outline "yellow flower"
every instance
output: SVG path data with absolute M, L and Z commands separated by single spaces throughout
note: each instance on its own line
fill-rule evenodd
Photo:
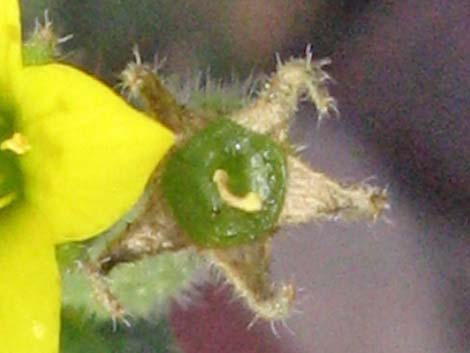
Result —
M 60 298 L 60 282 L 55 259 L 55 245 L 62 242 L 85 239 L 105 230 L 133 205 L 142 192 L 151 173 L 173 142 L 172 133 L 129 107 L 109 89 L 91 77 L 73 68 L 57 64 L 23 67 L 21 57 L 21 33 L 17 0 L 0 0 L 0 353 L 54 353 L 58 351 Z

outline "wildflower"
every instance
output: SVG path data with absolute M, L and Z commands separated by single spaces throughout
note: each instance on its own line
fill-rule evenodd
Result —
M 55 256 L 55 244 L 86 239 L 106 229 L 133 205 L 143 190 L 152 172 L 173 141 L 172 133 L 131 108 L 106 87 L 86 74 L 71 67 L 59 64 L 50 64 L 39 66 L 24 66 L 21 57 L 21 35 L 18 2 L 14 0 L 1 0 L 0 6 L 0 274 L 0 352 L 54 353 L 58 351 L 60 296 L 60 283 Z

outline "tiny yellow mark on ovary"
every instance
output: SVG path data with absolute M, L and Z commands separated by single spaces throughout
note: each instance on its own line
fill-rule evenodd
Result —
M 239 209 L 246 212 L 259 212 L 262 208 L 262 202 L 261 197 L 257 193 L 251 192 L 243 196 L 239 196 L 235 195 L 229 190 L 228 185 L 228 174 L 223 170 L 219 169 L 215 171 L 213 177 L 213 181 L 216 185 L 221 198 L 226 203 L 231 207 Z

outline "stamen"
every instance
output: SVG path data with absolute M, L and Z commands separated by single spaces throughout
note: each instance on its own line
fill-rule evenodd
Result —
M 23 155 L 24 154 L 31 149 L 31 146 L 25 136 L 19 133 L 15 132 L 10 138 L 4 141 L 0 144 L 0 150 L 9 150 L 19 155 Z
M 12 192 L 4 196 L 0 197 L 0 209 L 1 209 L 7 206 L 13 202 L 16 198 L 16 193 Z
M 251 192 L 248 193 L 244 196 L 239 196 L 235 195 L 229 190 L 228 185 L 228 174 L 223 170 L 219 169 L 214 172 L 213 178 L 213 182 L 217 184 L 218 191 L 223 201 L 227 203 L 231 207 L 239 209 L 246 212 L 259 212 L 262 208 L 262 202 L 261 198 L 257 193 Z

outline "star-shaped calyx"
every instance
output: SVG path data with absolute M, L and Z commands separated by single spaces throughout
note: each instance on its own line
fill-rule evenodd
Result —
M 330 60 L 313 60 L 309 46 L 305 58 L 294 58 L 284 63 L 278 58 L 277 70 L 264 84 L 255 98 L 242 109 L 232 109 L 231 105 L 222 105 L 208 99 L 208 103 L 191 110 L 171 95 L 152 68 L 139 62 L 130 64 L 123 74 L 123 87 L 130 91 L 132 99 L 149 113 L 175 132 L 177 143 L 154 176 L 149 198 L 143 211 L 121 236 L 102 253 L 96 264 L 90 265 L 95 279 L 108 273 L 119 263 L 136 261 L 146 256 L 155 255 L 166 251 L 195 250 L 223 275 L 255 315 L 255 319 L 282 320 L 287 317 L 295 297 L 295 289 L 291 284 L 274 284 L 269 275 L 271 259 L 271 240 L 283 226 L 305 223 L 315 220 L 376 220 L 388 205 L 386 191 L 366 184 L 343 185 L 314 170 L 299 158 L 288 140 L 289 123 L 294 119 L 299 100 L 307 99 L 316 106 L 320 120 L 337 111 L 336 102 L 329 94 L 327 87 L 330 78 L 323 68 Z M 107 296 L 108 304 L 114 300 L 111 296 Z M 123 311 L 114 311 L 115 316 L 121 315 Z

